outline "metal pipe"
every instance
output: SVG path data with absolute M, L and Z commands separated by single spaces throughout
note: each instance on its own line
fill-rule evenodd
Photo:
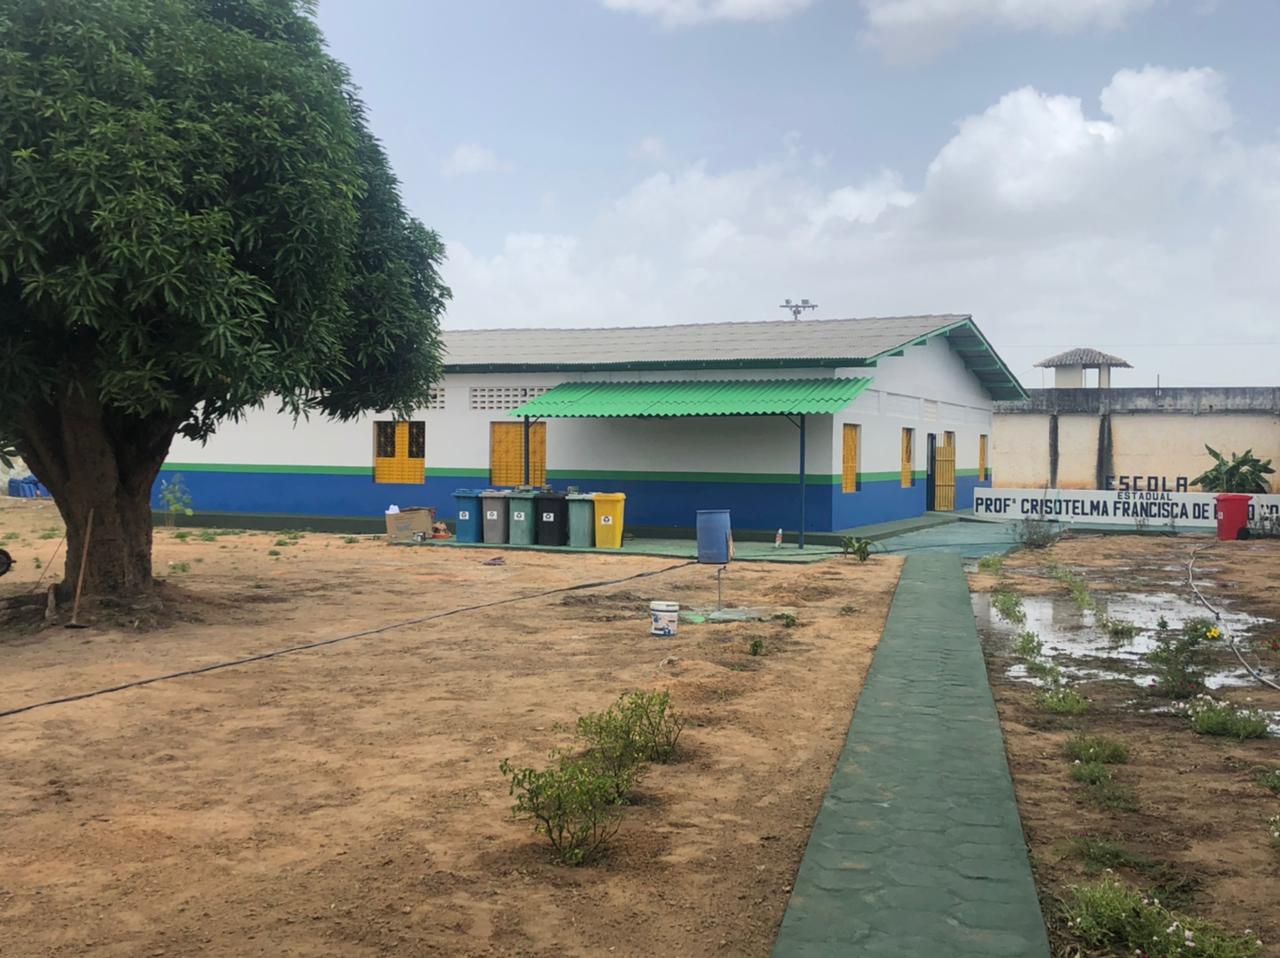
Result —
M 798 547 L 802 550 L 805 546 L 806 504 L 806 415 L 801 414 L 799 418 L 800 440 L 799 482 L 800 488 L 800 523 L 798 539 Z

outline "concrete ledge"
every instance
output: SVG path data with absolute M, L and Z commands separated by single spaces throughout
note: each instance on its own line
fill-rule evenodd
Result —
M 1019 401 L 1001 401 L 994 404 L 995 415 L 1042 414 L 1068 414 L 1097 415 L 1111 413 L 1137 414 L 1148 413 L 1179 414 L 1220 414 L 1247 413 L 1280 415 L 1280 387 L 1182 387 L 1178 388 L 1084 388 L 1028 390 L 1028 399 Z

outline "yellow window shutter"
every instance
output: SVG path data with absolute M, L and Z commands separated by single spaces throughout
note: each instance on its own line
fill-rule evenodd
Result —
M 855 424 L 845 424 L 843 428 L 842 491 L 847 493 L 857 491 L 859 425 Z
M 902 428 L 901 485 L 909 488 L 913 483 L 913 463 L 912 459 L 913 429 L 909 428 Z

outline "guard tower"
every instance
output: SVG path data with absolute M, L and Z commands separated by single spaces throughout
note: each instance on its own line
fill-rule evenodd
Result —
M 1054 387 L 1060 389 L 1085 388 L 1085 369 L 1098 369 L 1097 387 L 1101 389 L 1108 389 L 1111 385 L 1111 368 L 1132 368 L 1130 363 L 1119 357 L 1090 348 L 1076 348 L 1038 362 L 1036 367 L 1053 368 L 1055 372 Z

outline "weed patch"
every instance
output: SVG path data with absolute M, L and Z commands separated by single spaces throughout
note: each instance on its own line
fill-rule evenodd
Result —
M 1064 747 L 1065 754 L 1071 759 L 1082 762 L 1110 764 L 1121 764 L 1128 761 L 1129 755 L 1127 748 L 1121 742 L 1101 736 L 1078 735 L 1069 740 Z
M 1234 738 L 1239 740 L 1268 737 L 1269 732 L 1267 715 L 1261 711 L 1237 707 L 1228 702 L 1216 700 L 1207 695 L 1201 695 L 1185 704 L 1185 711 L 1190 719 L 1193 730 L 1200 734 Z
M 1013 647 L 1013 652 L 1020 657 L 1030 659 L 1037 659 L 1043 653 L 1043 644 L 1036 632 L 1025 630 L 1018 635 Z
M 994 575 L 999 575 L 1002 573 L 1004 560 L 1003 556 L 999 554 L 992 554 L 981 557 L 978 562 L 978 570 L 984 573 Z
M 1070 688 L 1055 688 L 1044 692 L 1039 697 L 1039 702 L 1042 709 L 1052 714 L 1077 716 L 1086 713 L 1089 707 L 1089 700 L 1080 693 Z
M 748 651 L 751 656 L 760 656 L 764 650 L 764 642 L 759 638 L 755 638 L 751 640 Z
M 1025 624 L 1026 618 L 1022 598 L 1019 594 L 1008 589 L 1001 588 L 992 592 L 990 596 L 991 605 L 1000 617 L 1013 624 Z
M 1064 906 L 1068 927 L 1073 936 L 1092 948 L 1105 948 L 1119 954 L 1158 955 L 1168 958 L 1251 958 L 1259 953 L 1262 943 L 1251 935 L 1234 935 L 1211 922 L 1192 918 L 1173 912 L 1112 876 L 1107 876 L 1071 889 Z
M 1261 770 L 1255 774 L 1255 780 L 1259 785 L 1275 794 L 1280 795 L 1280 768 L 1275 769 Z
M 1134 854 L 1117 841 L 1105 838 L 1098 838 L 1086 835 L 1070 839 L 1067 848 L 1067 854 L 1081 860 L 1087 873 L 1095 874 L 1104 870 L 1124 868 L 1144 869 L 1150 865 L 1149 860 Z
M 777 622 L 787 628 L 793 628 L 798 625 L 798 618 L 794 613 L 788 612 L 780 612 L 772 615 L 772 620 Z

